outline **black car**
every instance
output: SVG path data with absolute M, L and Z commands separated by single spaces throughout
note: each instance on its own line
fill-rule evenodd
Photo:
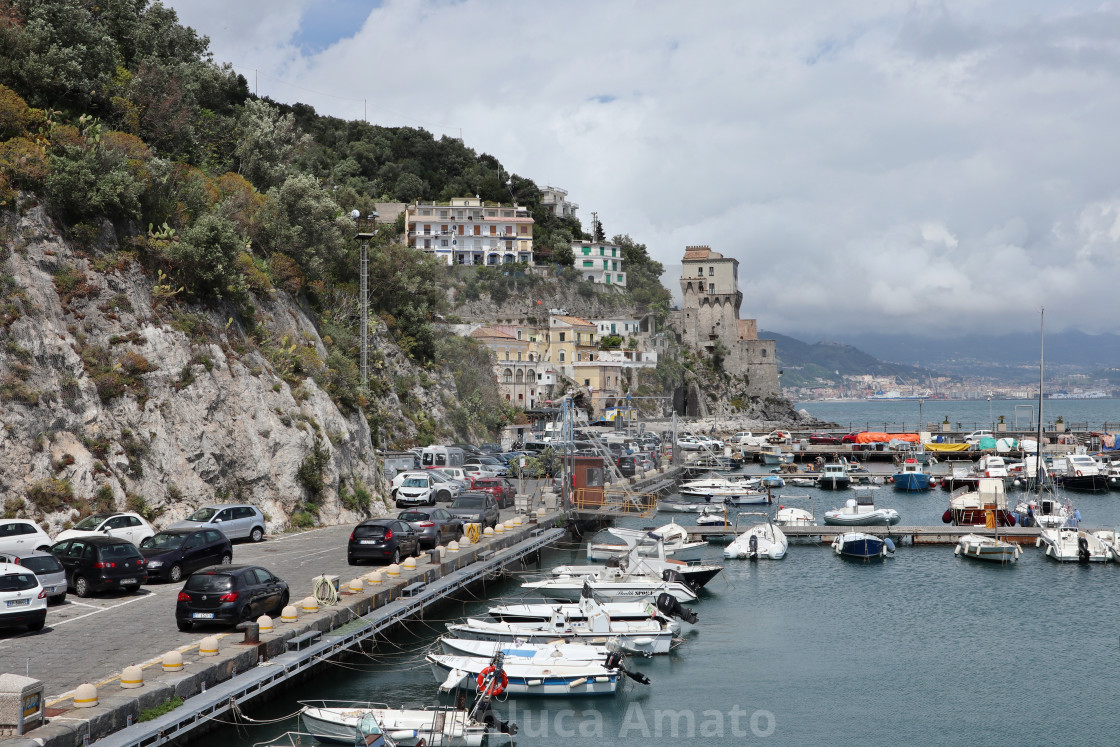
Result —
M 627 455 L 617 457 L 616 465 L 622 477 L 634 477 L 637 467 L 637 461 L 636 457 Z
M 147 579 L 146 562 L 138 549 L 129 541 L 112 537 L 89 536 L 57 542 L 49 550 L 65 566 L 67 585 L 79 597 L 87 597 L 94 593 L 118 589 L 136 591 Z
M 219 529 L 167 529 L 159 532 L 141 542 L 140 551 L 146 560 L 146 566 L 149 580 L 158 579 L 177 583 L 198 569 L 213 565 L 229 565 L 232 560 L 232 543 Z
M 449 507 L 450 514 L 466 523 L 477 523 L 485 527 L 492 527 L 497 524 L 499 517 L 499 506 L 495 497 L 487 493 L 477 492 L 462 493 Z
M 429 509 L 417 509 L 402 511 L 397 518 L 409 524 L 417 533 L 421 547 L 434 547 L 439 544 L 446 544 L 462 535 L 462 521 L 454 517 L 444 508 L 433 508 Z
M 370 519 L 358 524 L 351 533 L 347 548 L 347 557 L 349 565 L 355 565 L 362 560 L 383 560 L 398 564 L 403 557 L 416 554 L 420 548 L 420 539 L 418 533 L 407 523 L 398 519 Z
M 288 584 L 260 566 L 230 566 L 206 568 L 191 575 L 178 595 L 175 613 L 177 625 L 180 631 L 189 631 L 195 623 L 230 625 L 254 619 L 263 614 L 279 616 L 289 600 Z

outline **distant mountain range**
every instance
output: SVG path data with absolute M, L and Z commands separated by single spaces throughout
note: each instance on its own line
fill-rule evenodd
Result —
M 877 376 L 895 376 L 908 381 L 923 382 L 936 373 L 923 368 L 904 364 L 885 362 L 851 345 L 839 342 L 823 341 L 810 344 L 792 337 L 769 331 L 759 331 L 759 338 L 776 340 L 779 365 L 783 372 L 782 382 L 784 386 L 807 386 L 821 379 L 838 383 L 842 376 L 869 374 Z
M 835 336 L 852 349 L 872 360 L 888 361 L 919 369 L 936 370 L 946 374 L 971 377 L 984 376 L 1009 381 L 1027 381 L 1037 376 L 1039 352 L 1039 337 L 1037 333 L 1014 333 L 1002 335 L 974 335 L 956 338 L 938 338 L 903 334 L 847 333 Z M 1120 368 L 1120 335 L 1110 334 L 1091 335 L 1075 329 L 1059 332 L 1048 332 L 1046 338 L 1046 360 L 1048 374 L 1079 373 L 1108 377 L 1108 369 Z M 791 341 L 791 353 L 805 344 L 791 337 L 766 332 L 767 336 Z M 783 342 L 778 342 L 778 356 L 784 363 Z

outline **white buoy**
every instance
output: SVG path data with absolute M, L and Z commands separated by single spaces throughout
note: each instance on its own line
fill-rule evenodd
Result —
M 74 706 L 78 708 L 93 707 L 98 705 L 98 695 L 97 688 L 93 685 L 89 683 L 83 683 L 76 688 L 73 700 Z

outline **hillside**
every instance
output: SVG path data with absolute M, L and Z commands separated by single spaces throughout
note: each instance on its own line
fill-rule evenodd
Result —
M 885 362 L 851 345 L 835 342 L 825 341 L 809 344 L 795 338 L 769 331 L 760 331 L 759 337 L 776 340 L 779 360 L 783 371 L 782 381 L 784 386 L 808 386 L 820 381 L 838 382 L 841 376 L 868 374 L 876 376 L 893 376 L 910 381 L 925 381 L 932 373 L 928 370 L 908 365 Z

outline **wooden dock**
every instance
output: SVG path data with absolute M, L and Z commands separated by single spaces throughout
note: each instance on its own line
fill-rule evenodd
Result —
M 956 544 L 961 536 L 968 534 L 977 534 L 985 536 L 995 536 L 995 531 L 984 527 L 968 526 L 839 526 L 828 525 L 824 526 L 792 526 L 780 527 L 791 541 L 831 543 L 837 535 L 857 531 L 881 537 L 890 537 L 896 544 L 931 545 L 947 545 Z M 744 532 L 748 526 L 740 526 L 737 531 L 735 527 L 686 527 L 690 540 L 730 540 L 738 533 Z M 1022 544 L 1033 544 L 1040 535 L 1040 527 L 1011 527 L 999 529 L 999 539 Z

